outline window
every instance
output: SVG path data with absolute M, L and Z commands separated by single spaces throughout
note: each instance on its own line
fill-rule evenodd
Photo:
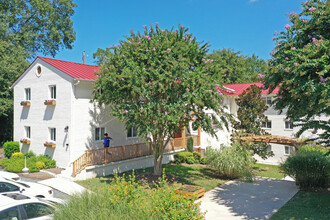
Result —
M 95 129 L 95 140 L 98 141 L 103 140 L 103 136 L 105 132 L 105 128 L 103 127 L 98 127 L 96 128 Z
M 54 85 L 50 86 L 49 85 L 50 95 L 50 99 L 56 99 L 56 86 Z
M 26 101 L 30 101 L 31 99 L 31 88 L 25 88 L 25 99 Z
M 272 126 L 272 125 L 271 121 L 267 121 L 265 122 L 266 121 L 262 122 L 261 128 L 262 126 L 262 128 L 266 128 L 270 129 Z
M 285 129 L 289 129 L 292 130 L 293 128 L 293 122 L 289 121 L 285 121 Z
M 19 187 L 16 186 L 12 184 L 5 182 L 0 182 L 0 191 L 1 193 L 6 192 L 18 191 L 20 190 Z
M 127 136 L 128 138 L 132 138 L 137 137 L 137 130 L 136 126 L 134 126 L 127 129 Z
M 272 98 L 270 97 L 263 97 L 262 100 L 266 102 L 267 105 L 271 105 L 272 103 Z
M 293 153 L 294 152 L 294 148 L 289 146 L 285 146 L 285 153 L 283 154 L 288 155 L 289 155 Z
M 31 138 L 31 127 L 29 126 L 25 126 L 25 137 L 27 138 Z
M 27 204 L 24 204 L 23 206 L 24 208 L 28 219 L 35 218 L 48 215 L 51 215 L 53 210 L 54 210 L 52 207 L 41 203 L 31 203 Z
M 18 208 L 18 206 L 14 206 L 16 207 L 12 207 L 0 212 L 0 219 L 8 219 L 15 220 L 13 219 L 19 220 L 21 219 Z
M 52 141 L 56 141 L 56 128 L 51 128 L 49 129 L 50 133 L 50 140 Z

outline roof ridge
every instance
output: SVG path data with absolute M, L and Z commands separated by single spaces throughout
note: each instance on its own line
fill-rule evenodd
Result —
M 45 61 L 44 59 L 48 60 L 46 59 L 54 60 L 62 62 L 71 63 L 81 65 L 88 66 L 99 67 L 96 65 L 84 64 L 76 62 L 62 60 L 51 58 L 39 56 L 36 57 L 39 58 Z

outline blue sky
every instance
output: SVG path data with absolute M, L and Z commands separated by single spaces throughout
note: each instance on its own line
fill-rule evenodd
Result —
M 210 51 L 225 48 L 231 48 L 241 51 L 245 55 L 251 55 L 254 53 L 258 56 L 264 59 L 271 58 L 269 54 L 274 46 L 272 39 L 274 32 L 283 30 L 285 24 L 289 23 L 287 15 L 291 12 L 301 12 L 301 0 L 119 0 L 115 1 L 111 0 L 74 0 L 78 5 L 75 9 L 75 15 L 73 16 L 74 28 L 76 32 L 76 39 L 72 50 L 62 49 L 54 58 L 75 62 L 82 62 L 82 52 L 85 50 L 87 55 L 86 60 L 86 64 L 95 64 L 93 58 L 93 54 L 99 48 L 105 48 L 117 43 L 127 35 L 129 35 L 129 30 L 140 31 L 144 30 L 141 26 L 159 23 L 160 27 L 164 29 L 181 24 L 190 28 L 190 32 L 194 34 L 199 41 L 209 41 L 211 45 Z

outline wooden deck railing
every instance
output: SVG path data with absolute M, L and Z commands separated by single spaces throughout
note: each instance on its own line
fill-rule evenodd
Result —
M 129 145 L 117 146 L 105 148 L 86 150 L 85 153 L 73 162 L 73 171 L 72 176 L 74 177 L 88 166 L 101 164 L 123 160 L 150 155 L 154 153 L 152 147 L 144 143 L 140 143 L 138 144 L 133 144 Z M 189 137 L 183 138 L 176 138 L 171 140 L 169 144 L 165 148 L 165 152 L 186 148 L 186 144 Z M 194 141 L 194 146 L 198 145 L 198 136 L 191 136 Z

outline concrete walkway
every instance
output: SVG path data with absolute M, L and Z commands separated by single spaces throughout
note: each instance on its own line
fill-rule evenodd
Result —
M 38 183 L 45 185 L 46 185 L 60 191 L 69 195 L 71 195 L 83 192 L 83 191 L 87 190 L 87 189 L 76 183 L 65 178 L 57 177 L 53 178 L 52 178 L 40 181 Z
M 236 180 L 234 181 L 230 181 L 223 185 L 215 188 L 205 193 L 204 197 L 203 197 L 197 201 L 201 203 L 201 210 L 206 213 L 206 220 L 221 219 L 221 220 L 252 219 L 268 219 L 280 208 L 298 192 L 298 189 L 293 181 L 282 180 L 267 178 L 257 177 L 255 181 L 251 183 L 244 182 Z

